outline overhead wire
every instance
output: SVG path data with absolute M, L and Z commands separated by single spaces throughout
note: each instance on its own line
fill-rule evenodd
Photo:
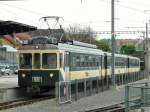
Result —
M 2 5 L 14 8 L 19 9 L 26 12 L 36 15 L 44 15 L 46 14 L 34 11 L 27 9 L 16 6 L 7 4 L 5 3 L 1 3 L 0 5 Z M 119 4 L 116 4 L 119 6 L 130 9 L 131 10 L 132 10 L 145 14 L 144 12 L 138 9 L 127 6 Z M 10 11 L 11 10 L 7 11 L 7 12 L 11 13 L 10 12 L 14 14 L 12 15 L 16 15 L 17 18 L 18 16 L 18 14 L 13 12 L 12 10 Z M 85 22 L 81 23 L 80 21 L 80 25 L 81 24 L 91 23 L 91 21 L 89 22 Z M 92 21 L 92 23 L 97 23 L 98 21 Z M 103 0 L 102 0 L 100 1 L 107 2 Z M 103 21 L 101 21 L 101 22 L 105 22 Z M 27 19 L 29 19 L 28 17 Z M 5 11 L 6 11 L 6 10 L 5 9 Z M 32 21 L 33 23 L 33 20 Z M 99 22 L 100 22 L 100 21 L 99 21 Z
M 146 13 L 142 10 L 135 8 L 124 5 L 120 4 L 116 2 L 115 1 L 115 5 L 117 5 L 121 7 L 129 9 L 137 12 L 142 13 L 146 15 L 150 15 Z M 109 3 L 110 5 L 110 2 L 105 0 L 99 0 L 106 3 Z
M 145 1 L 144 3 L 143 0 L 141 0 L 139 6 L 141 6 L 150 7 L 148 6 L 150 5 L 147 1 L 145 5 Z M 134 0 L 130 0 L 131 5 L 132 4 L 136 4 L 136 8 L 138 5 L 138 3 L 137 5 L 134 1 L 133 3 Z M 138 1 L 136 0 L 135 0 L 136 2 Z M 138 0 L 139 2 L 140 0 Z
M 47 15 L 46 14 L 34 11 L 27 9 L 16 6 L 7 4 L 5 3 L 1 3 L 0 5 L 2 5 L 14 8 L 19 9 L 23 11 L 31 13 L 35 15 L 39 15 L 38 16 L 40 15 L 43 16 Z M 100 21 L 98 22 L 99 21 L 93 21 L 91 22 L 83 22 L 81 23 L 80 21 L 80 24 L 84 24 L 95 23 L 99 23 Z M 65 22 L 76 24 L 77 24 L 79 23 L 68 21 L 65 20 Z M 101 22 L 105 22 L 103 21 L 101 21 Z
M 14 8 L 19 9 L 23 11 L 31 13 L 35 15 L 44 15 L 42 16 L 48 15 L 40 12 L 39 12 L 27 9 L 20 7 L 8 4 L 1 2 L 0 4 L 3 5 Z
M 17 13 L 17 12 L 5 7 L 3 7 L 3 10 L 0 10 L 1 16 L 2 14 L 2 12 L 5 16 L 9 16 L 9 15 L 17 20 L 21 20 L 22 19 L 21 15 L 20 17 L 21 13 Z M 27 21 L 31 23 L 37 24 L 37 23 L 29 18 L 24 16 L 23 18 L 25 18 L 26 20 Z M 0 5 L 1 5 L 1 4 L 0 3 Z M 1 6 L 1 8 L 2 8 L 2 7 Z
M 40 16 L 38 15 L 41 14 L 42 16 L 42 13 L 35 12 L 27 9 L 27 10 L 23 8 L 17 7 L 12 5 L 1 3 L 0 4 L 1 6 L 6 7 L 10 7 L 8 8 L 4 8 L 4 10 L 0 10 L 0 11 L 4 11 L 8 13 L 7 14 L 11 15 L 10 14 L 14 17 L 15 15 L 16 18 L 20 18 L 21 20 L 22 16 L 21 13 L 17 13 L 17 12 L 10 9 L 11 8 L 15 9 L 13 8 L 17 9 L 16 8 L 21 10 L 17 10 L 20 11 L 22 10 L 29 15 L 30 14 L 34 15 L 32 14 Z M 30 21 L 28 22 L 33 23 L 39 26 L 38 20 L 37 22 L 36 22 L 28 17 L 24 16 L 22 17 L 26 19 L 26 21 Z M 5 13 L 5 15 L 6 15 L 6 14 Z M 43 15 L 44 15 L 44 14 L 43 13 Z
M 19 9 L 23 11 L 31 13 L 35 15 L 44 15 L 42 16 L 48 15 L 40 12 L 39 12 L 27 9 L 20 7 L 8 4 L 1 2 L 0 4 L 3 5 L 14 8 Z M 116 3 L 115 4 L 121 7 L 123 7 L 134 11 L 138 12 L 148 15 L 150 14 L 144 13 L 144 11 L 136 8 L 135 8 L 124 5 Z M 106 3 L 111 3 L 109 1 L 103 0 L 99 0 Z
M 116 5 L 120 7 L 126 8 L 133 11 L 147 15 L 150 15 L 146 13 L 145 14 L 144 10 L 142 10 L 135 8 L 124 5 L 123 5 L 119 3 L 115 2 L 115 6 Z M 109 3 L 110 5 L 111 2 L 104 0 L 99 0 L 106 3 Z M 132 21 L 135 22 L 135 20 Z

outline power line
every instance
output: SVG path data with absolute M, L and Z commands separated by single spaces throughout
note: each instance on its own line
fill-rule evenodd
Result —
M 129 9 L 134 11 L 148 15 L 150 14 L 144 13 L 144 11 L 136 8 L 131 7 L 124 5 L 115 3 L 115 5 L 117 5 L 121 7 Z M 106 3 L 109 3 L 110 5 L 110 2 L 103 0 L 99 0 Z
M 0 10 L 2 14 L 2 13 L 5 14 L 7 17 L 8 15 L 6 15 L 6 14 L 8 14 L 18 19 L 22 19 L 22 17 L 18 16 L 21 15 L 21 13 L 16 13 L 16 12 L 10 9 L 4 8 L 4 10 Z M 26 20 L 35 24 L 37 24 L 37 23 L 35 23 L 34 21 L 27 17 L 24 17 Z M 7 12 L 7 13 L 4 13 L 4 12 Z M 1 4 L 0 4 L 1 5 Z M 3 11 L 3 12 L 2 12 Z
M 115 31 L 115 34 L 144 34 L 142 33 L 146 31 Z M 94 31 L 96 32 L 92 32 L 92 34 L 111 34 L 111 31 Z M 88 34 L 90 32 L 82 32 L 78 31 L 80 32 L 73 32 L 69 33 L 71 32 L 67 32 L 64 34 Z
M 23 11 L 31 13 L 35 15 L 40 15 L 45 16 L 46 14 L 34 11 L 27 9 L 16 6 L 15 6 L 8 4 L 4 3 L 0 3 L 2 5 L 3 5 L 14 8 L 19 9 Z
M 141 34 L 142 33 L 146 31 L 115 31 L 115 34 Z M 111 34 L 111 31 L 96 31 L 96 34 Z

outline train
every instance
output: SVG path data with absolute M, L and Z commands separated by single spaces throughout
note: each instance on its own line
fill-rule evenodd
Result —
M 68 81 L 81 80 L 87 78 L 105 77 L 106 76 L 111 78 L 111 53 L 105 52 L 99 49 L 97 49 L 97 46 L 92 44 L 85 43 L 77 41 L 68 41 L 56 42 L 48 36 L 39 36 L 35 38 L 33 38 L 30 40 L 18 50 L 19 63 L 18 78 L 18 84 L 20 87 L 24 87 L 28 89 L 26 91 L 35 93 L 44 91 L 48 91 L 55 87 L 55 83 L 61 81 Z M 126 73 L 139 72 L 140 70 L 140 60 L 139 58 L 126 55 L 119 54 L 115 54 L 115 72 L 116 76 L 119 75 Z

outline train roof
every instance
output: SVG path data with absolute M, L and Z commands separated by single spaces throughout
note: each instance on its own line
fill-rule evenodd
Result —
M 25 45 L 19 49 L 22 50 L 50 50 L 48 49 L 62 50 L 70 52 L 83 53 L 97 55 L 102 55 L 107 54 L 105 55 L 111 56 L 111 53 L 102 51 L 103 50 L 97 49 L 97 46 L 92 44 L 85 43 L 76 41 L 64 41 L 60 43 L 55 43 L 56 42 L 52 39 L 54 38 L 50 38 L 46 36 L 39 36 L 35 38 L 32 38 L 32 40 L 29 40 L 29 42 L 30 44 Z M 120 57 L 129 58 L 140 59 L 138 58 L 126 55 L 120 54 L 115 54 L 115 56 Z M 51 44 L 51 42 L 52 42 L 54 41 L 55 44 Z
M 128 58 L 132 59 L 136 59 L 141 60 L 139 58 L 127 55 L 123 54 L 116 54 L 115 52 L 115 56 L 120 57 Z M 104 54 L 108 55 L 106 56 L 111 56 L 111 53 L 107 52 L 104 52 Z
M 58 49 L 58 45 L 50 44 L 32 44 L 30 45 L 24 45 L 18 49 L 21 50 L 45 50 L 56 49 L 54 50 Z
M 49 49 L 58 50 L 62 50 L 70 52 L 86 53 L 88 54 L 103 55 L 104 54 L 102 50 L 96 49 L 85 47 L 72 45 L 63 43 L 58 43 L 58 45 L 50 44 L 42 44 L 30 45 L 26 45 L 22 46 L 19 50 L 51 50 Z
M 68 41 L 63 41 L 63 43 L 73 45 L 84 47 L 90 48 L 97 49 L 97 46 L 93 44 L 86 43 L 72 40 L 70 41 L 66 40 Z
M 102 51 L 103 50 L 97 49 L 86 47 L 75 45 L 63 43 L 58 43 L 57 45 L 55 44 L 37 44 L 29 45 L 25 45 L 19 49 L 22 50 L 51 50 L 49 49 L 56 50 L 62 50 L 70 52 L 83 53 L 97 55 L 104 55 L 106 54 L 107 56 L 111 56 L 111 53 Z M 115 54 L 115 56 L 119 57 L 128 58 L 141 60 L 139 58 L 127 55 L 121 54 Z
M 131 56 L 128 55 L 129 58 L 134 59 L 140 60 L 140 58 Z
M 59 43 L 58 46 L 59 49 L 62 50 L 68 51 L 70 52 L 74 52 L 83 53 L 92 54 L 95 55 L 93 54 L 99 55 L 103 55 L 104 54 L 102 50 L 90 48 L 89 47 L 85 47 L 76 45 L 67 44 L 63 43 Z
M 115 53 L 115 56 L 127 58 L 129 56 L 127 55 L 119 54 Z M 108 55 L 106 56 L 111 56 L 113 54 L 109 52 L 104 52 L 104 54 Z

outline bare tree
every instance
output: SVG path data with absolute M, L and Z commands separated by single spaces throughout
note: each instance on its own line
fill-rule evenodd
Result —
M 75 40 L 88 43 L 92 43 L 92 41 L 96 39 L 93 38 L 95 37 L 93 29 L 89 26 L 85 27 L 81 27 L 80 25 L 71 25 L 73 26 L 69 26 L 69 27 L 65 29 L 66 35 L 65 34 L 65 39 L 70 40 Z

